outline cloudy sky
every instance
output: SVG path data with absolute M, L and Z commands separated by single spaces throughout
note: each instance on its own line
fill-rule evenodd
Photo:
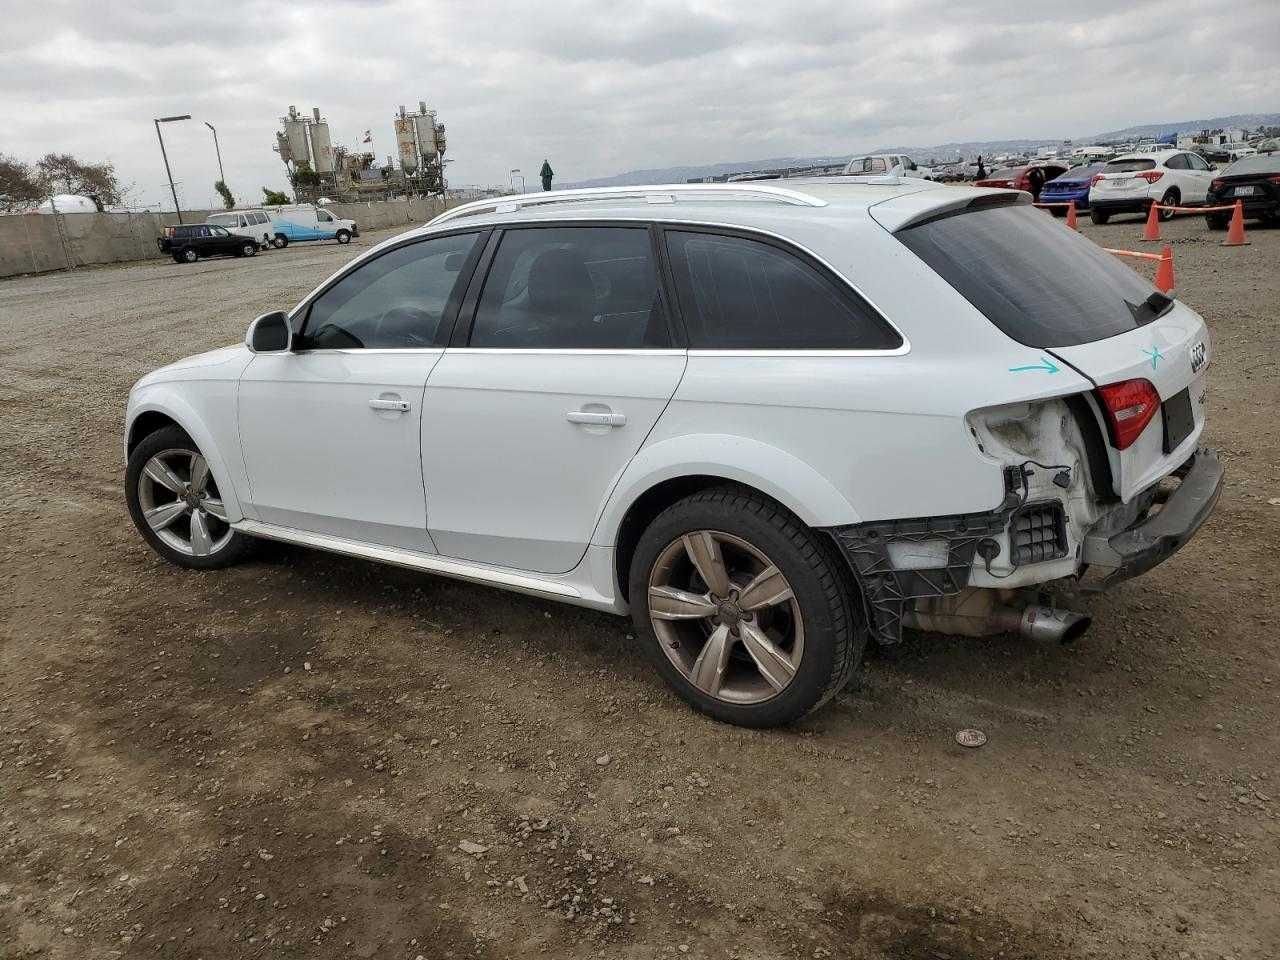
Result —
M 853 0 L 793 2 L 559 2 L 398 2 L 394 0 L 123 2 L 108 0 L 0 0 L 0 151 L 32 160 L 50 150 L 113 161 L 135 204 L 169 202 L 151 117 L 189 113 L 196 119 L 165 126 L 166 142 L 184 206 L 210 206 L 217 168 L 206 120 L 218 128 L 227 179 L 237 195 L 260 200 L 260 187 L 286 184 L 272 135 L 288 105 L 322 108 L 337 143 L 354 145 L 367 127 L 380 157 L 393 150 L 392 117 L 396 106 L 426 100 L 448 126 L 452 184 L 502 184 L 518 166 L 532 182 L 544 156 L 565 182 L 643 167 L 856 151 L 886 144 L 929 145 L 950 140 L 1077 137 L 1134 124 L 1280 109 L 1280 4 L 1277 0 L 1116 2 L 1097 0 Z

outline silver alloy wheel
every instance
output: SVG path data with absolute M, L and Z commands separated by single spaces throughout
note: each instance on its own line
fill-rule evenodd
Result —
M 651 623 L 665 655 L 690 683 L 709 696 L 731 703 L 752 704 L 768 700 L 788 687 L 799 667 L 804 653 L 804 630 L 800 607 L 789 582 L 767 556 L 742 538 L 720 531 L 698 529 L 674 540 L 660 553 L 651 570 L 648 587 L 648 604 Z
M 188 248 L 182 253 L 183 259 L 187 262 L 195 262 L 198 258 L 198 252 L 192 248 Z
M 218 553 L 230 540 L 234 533 L 228 523 L 225 508 L 204 457 L 196 451 L 178 448 L 160 451 L 149 459 L 139 475 L 137 493 L 139 506 L 144 519 L 159 539 L 175 551 L 189 556 L 204 557 Z

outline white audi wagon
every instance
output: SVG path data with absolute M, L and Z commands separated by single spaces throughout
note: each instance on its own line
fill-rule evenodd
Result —
M 1014 191 L 943 187 L 916 179 L 824 180 L 563 191 L 469 203 L 362 254 L 289 310 L 257 317 L 242 344 L 188 358 L 144 376 L 130 392 L 126 417 L 126 500 L 141 535 L 167 560 L 205 570 L 241 560 L 257 538 L 271 538 L 634 617 L 639 642 L 674 689 L 693 706 L 728 722 L 759 727 L 788 722 L 818 707 L 845 684 L 868 643 L 897 644 L 905 627 L 968 635 L 1010 631 L 1068 641 L 1088 627 L 1087 616 L 1041 602 L 1046 590 L 1066 599 L 1143 572 L 1179 549 L 1211 513 L 1223 475 L 1214 452 L 1201 447 L 1211 346 L 1202 318 Z

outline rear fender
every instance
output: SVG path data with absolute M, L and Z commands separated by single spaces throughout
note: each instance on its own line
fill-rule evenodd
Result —
M 660 441 L 642 449 L 631 462 L 614 487 L 599 516 L 592 542 L 598 545 L 613 546 L 626 511 L 644 492 L 665 481 L 690 476 L 711 476 L 752 487 L 780 502 L 809 527 L 826 527 L 860 522 L 860 518 L 848 501 L 826 478 L 790 453 L 764 443 L 737 436 L 691 434 Z

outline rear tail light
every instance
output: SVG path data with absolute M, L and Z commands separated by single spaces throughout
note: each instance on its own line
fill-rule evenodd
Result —
M 1149 183 L 1154 183 L 1161 179 L 1163 175 L 1163 171 L 1144 171 L 1138 173 L 1137 176 Z
M 1103 179 L 1103 175 L 1097 174 L 1092 177 L 1089 183 L 1090 187 L 1097 184 Z
M 1032 187 L 1030 179 L 1025 175 L 1017 179 L 1015 184 L 1016 188 L 1022 190 L 1030 191 Z
M 1102 386 L 1098 390 L 1109 428 L 1113 445 L 1118 450 L 1125 450 L 1134 443 L 1160 408 L 1160 396 L 1150 380 L 1139 378 Z
M 1268 178 L 1269 182 L 1273 183 L 1280 184 L 1280 176 L 1270 176 Z
M 1210 188 L 1211 192 L 1219 192 L 1224 186 L 1224 181 L 1220 179 L 1215 179 L 1211 181 Z

